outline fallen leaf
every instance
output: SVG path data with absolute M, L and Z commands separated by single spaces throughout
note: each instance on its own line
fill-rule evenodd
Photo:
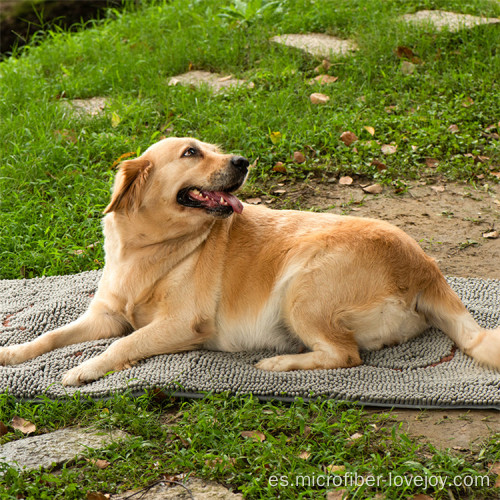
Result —
M 320 93 L 313 93 L 310 95 L 310 99 L 311 103 L 316 104 L 326 104 L 330 99 L 330 97 L 324 94 Z
M 339 490 L 331 491 L 327 492 L 327 495 L 326 500 L 344 500 L 348 498 L 348 490 L 344 489 L 337 489 Z
M 469 107 L 474 104 L 474 100 L 469 96 L 467 96 L 462 102 L 462 106 L 465 107 Z
M 373 184 L 362 188 L 364 192 L 371 194 L 379 194 L 383 192 L 383 187 L 379 184 Z
M 4 423 L 0 421 L 0 437 L 3 436 L 9 432 L 7 427 Z
M 394 112 L 397 108 L 397 106 L 395 105 L 390 105 L 392 106 L 387 106 L 384 108 L 386 112 L 386 113 L 390 114 Z
M 285 194 L 287 192 L 286 189 L 277 189 L 272 192 L 275 194 Z
M 77 143 L 77 136 L 75 130 L 71 129 L 64 129 L 62 130 L 54 130 L 53 134 L 56 139 L 65 140 L 66 140 L 73 143 Z
M 485 128 L 485 132 L 488 132 L 492 130 L 497 129 L 497 124 L 494 124 L 490 125 Z
M 308 460 L 310 458 L 311 454 L 310 452 L 305 451 L 301 453 L 300 452 L 299 458 L 306 460 Z
M 372 136 L 374 136 L 375 132 L 375 129 L 373 127 L 369 126 L 364 126 L 363 128 Z
M 309 426 L 305 426 L 303 431 L 303 435 L 306 437 L 311 433 L 311 428 Z
M 457 125 L 455 124 L 453 124 L 448 127 L 448 131 L 451 133 L 458 133 L 459 129 Z
M 258 431 L 243 431 L 240 433 L 242 437 L 249 438 L 262 442 L 266 439 L 264 434 L 262 432 Z
M 396 153 L 397 149 L 397 146 L 389 144 L 385 144 L 381 146 L 381 152 L 386 155 L 388 155 Z
M 270 137 L 271 141 L 273 144 L 277 144 L 281 141 L 282 137 L 282 133 L 278 131 L 275 131 L 270 133 Z
M 358 138 L 355 134 L 350 131 L 344 131 L 340 136 L 341 141 L 347 146 L 351 146 L 350 145 L 358 140 Z
M 490 174 L 498 178 L 500 178 L 500 172 L 490 172 Z
M 330 84 L 336 82 L 338 79 L 338 77 L 325 74 L 322 74 L 315 77 L 307 82 L 311 85 L 318 83 L 322 85 Z
M 417 64 L 422 64 L 423 62 L 413 51 L 413 50 L 408 47 L 404 46 L 398 46 L 394 51 L 397 57 L 400 58 L 404 58 L 409 59 L 412 63 Z
M 219 82 L 223 82 L 228 81 L 234 76 L 232 75 L 227 75 L 229 76 L 222 77 L 218 79 Z
M 323 71 L 328 71 L 331 66 L 331 64 L 328 60 L 324 59 L 320 65 L 316 67 L 314 71 L 318 73 L 322 72 Z
M 276 162 L 276 163 L 273 168 L 273 171 L 281 173 L 286 174 L 287 172 L 286 168 L 282 162 Z
M 433 497 L 427 496 L 429 495 L 422 494 L 418 494 L 410 498 L 410 500 L 433 500 Z
M 494 474 L 500 475 L 500 462 L 494 462 L 490 467 L 490 472 Z
M 341 473 L 345 472 L 345 466 L 343 465 L 330 464 L 330 465 L 325 466 L 325 472 L 336 473 Z
M 431 189 L 436 192 L 444 192 L 445 190 L 445 186 L 441 186 L 443 185 L 439 186 L 431 186 Z
M 378 171 L 382 171 L 387 169 L 387 166 L 382 162 L 378 160 L 374 159 L 371 163 L 371 166 L 376 166 Z
M 110 499 L 110 494 L 104 494 L 100 492 L 87 492 L 86 499 L 87 500 L 106 500 Z
M 407 61 L 402 61 L 401 64 L 400 68 L 402 73 L 405 75 L 410 75 L 414 73 L 416 66 L 416 65 L 411 62 Z
M 250 198 L 245 200 L 247 204 L 252 204 L 256 205 L 262 203 L 262 202 L 261 198 L 257 198 L 259 197 L 255 198 Z
M 306 160 L 306 159 L 303 153 L 299 151 L 297 151 L 293 153 L 293 158 L 294 162 L 300 164 L 305 162 Z
M 21 431 L 22 433 L 27 435 L 36 431 L 36 427 L 33 423 L 22 418 L 17 416 L 14 416 L 11 422 L 11 426 L 15 429 Z
M 112 464 L 108 461 L 103 459 L 87 459 L 88 462 L 100 469 L 104 469 L 108 467 Z
M 490 157 L 482 155 L 479 155 L 474 157 L 475 162 L 484 163 L 491 159 L 490 158 Z
M 439 165 L 439 161 L 437 159 L 433 158 L 425 158 L 425 162 L 426 166 L 430 168 L 434 168 L 438 166 Z
M 350 436 L 350 440 L 355 441 L 363 437 L 363 434 L 358 433 L 354 433 L 354 434 Z
M 499 231 L 495 230 L 488 232 L 482 234 L 483 238 L 491 239 L 495 239 L 499 238 L 500 234 Z
M 339 184 L 344 185 L 350 185 L 353 183 L 353 179 L 349 176 L 344 176 L 339 178 Z
M 121 120 L 121 119 L 117 113 L 115 112 L 112 113 L 111 121 L 111 125 L 114 129 L 115 128 L 120 124 Z

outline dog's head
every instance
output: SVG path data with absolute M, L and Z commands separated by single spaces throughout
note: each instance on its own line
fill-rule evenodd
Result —
M 210 216 L 218 218 L 225 218 L 235 213 L 242 213 L 243 205 L 233 193 L 243 184 L 247 177 L 249 161 L 241 156 L 222 154 L 216 146 L 190 138 L 167 138 L 155 144 L 145 151 L 139 158 L 125 161 L 121 164 L 116 179 L 111 201 L 104 213 L 115 212 L 130 213 L 134 211 L 152 209 L 162 212 L 182 214 Z

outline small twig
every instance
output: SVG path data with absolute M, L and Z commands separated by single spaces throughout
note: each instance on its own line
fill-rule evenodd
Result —
M 144 494 L 156 485 L 167 482 L 176 485 L 183 487 L 187 492 L 192 500 L 195 500 L 191 490 L 186 486 L 182 483 L 177 481 L 166 479 L 155 481 L 155 482 L 126 497 L 123 497 L 123 500 L 127 500 L 134 497 L 139 494 L 141 494 L 139 499 L 143 498 Z

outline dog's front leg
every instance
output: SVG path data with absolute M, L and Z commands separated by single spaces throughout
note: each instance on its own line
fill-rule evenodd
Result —
M 18 364 L 60 347 L 91 340 L 114 337 L 124 334 L 130 327 L 122 316 L 111 311 L 101 301 L 95 301 L 87 312 L 75 321 L 64 326 L 45 333 L 33 341 L 22 344 L 0 347 L 0 366 Z
M 62 381 L 63 385 L 75 386 L 98 379 L 111 371 L 115 371 L 130 367 L 138 361 L 155 355 L 180 352 L 192 349 L 202 344 L 209 335 L 210 330 L 199 324 L 193 323 L 192 327 L 184 320 L 170 318 L 156 321 L 116 341 L 101 354 L 68 371 L 63 377 Z

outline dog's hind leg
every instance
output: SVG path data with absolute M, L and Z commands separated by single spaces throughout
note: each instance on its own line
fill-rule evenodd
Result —
M 94 301 L 87 312 L 74 322 L 43 334 L 35 340 L 22 344 L 0 347 L 0 365 L 13 365 L 18 364 L 60 347 L 92 340 L 115 337 L 125 333 L 131 328 L 122 316 L 112 312 L 101 301 Z

